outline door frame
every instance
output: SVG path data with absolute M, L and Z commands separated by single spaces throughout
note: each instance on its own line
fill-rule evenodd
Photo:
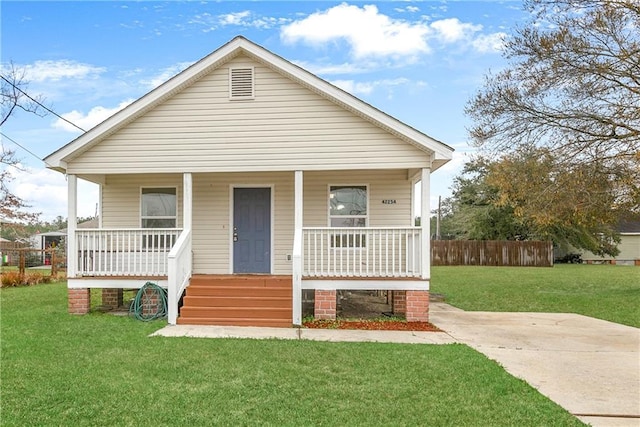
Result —
M 229 184 L 229 232 L 228 236 L 229 246 L 229 274 L 236 274 L 234 271 L 234 248 L 233 235 L 234 213 L 234 189 L 239 188 L 270 188 L 270 263 L 270 272 L 264 274 L 273 274 L 274 270 L 274 253 L 275 243 L 274 239 L 275 213 L 275 184 L 243 184 Z

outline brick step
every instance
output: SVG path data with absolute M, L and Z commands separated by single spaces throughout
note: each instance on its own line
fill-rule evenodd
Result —
M 288 319 L 290 323 L 292 319 L 292 312 L 291 308 L 255 307 L 257 306 L 247 307 L 203 307 L 183 306 L 180 310 L 180 317 L 189 318 L 212 318 L 233 319 L 240 318 L 249 319 L 253 318 L 258 319 L 277 319 L 284 320 Z
M 254 297 L 258 298 L 263 297 L 283 297 L 292 298 L 292 290 L 291 286 L 287 287 L 247 287 L 228 286 L 190 285 L 186 290 L 186 296 L 210 296 L 233 297 Z
M 292 306 L 292 300 L 290 296 L 285 296 L 281 297 L 277 296 L 260 296 L 258 297 L 253 295 L 249 296 L 237 296 L 233 295 L 217 296 L 194 296 L 190 294 L 184 297 L 183 306 L 190 307 L 242 307 L 275 308 L 286 308 L 290 310 Z
M 233 318 L 235 319 L 210 317 L 211 318 L 194 318 L 180 317 L 177 321 L 178 324 L 191 325 L 210 325 L 233 326 L 244 326 L 267 327 L 279 327 L 288 328 L 292 327 L 292 320 L 288 319 L 268 319 L 246 318 Z
M 223 286 L 246 287 L 273 287 L 277 288 L 282 287 L 292 287 L 292 278 L 289 276 L 273 276 L 253 275 L 241 276 L 231 275 L 227 276 L 207 275 L 194 275 L 190 280 L 190 285 Z

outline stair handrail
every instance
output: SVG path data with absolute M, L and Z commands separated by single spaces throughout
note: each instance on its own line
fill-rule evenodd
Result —
M 177 323 L 178 311 L 178 304 L 180 297 L 188 285 L 190 279 L 192 274 L 192 234 L 190 229 L 183 230 L 168 256 L 168 319 L 169 325 L 174 325 Z

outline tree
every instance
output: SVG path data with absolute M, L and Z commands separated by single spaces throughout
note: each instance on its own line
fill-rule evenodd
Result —
M 535 238 L 525 220 L 521 217 L 514 216 L 514 208 L 507 203 L 498 203 L 500 196 L 497 187 L 491 184 L 488 178 L 494 165 L 486 158 L 477 158 L 466 163 L 460 175 L 455 178 L 452 188 L 452 196 L 443 202 L 443 207 L 441 228 L 446 235 L 460 239 L 483 240 L 524 240 Z
M 28 82 L 26 79 L 26 70 L 17 68 L 12 62 L 6 68 L 2 67 L 1 84 L 1 107 L 0 126 L 4 124 L 13 113 L 18 109 L 43 117 L 47 113 L 42 106 L 42 97 L 40 96 L 33 98 L 27 94 Z
M 504 53 L 510 64 L 504 71 L 486 77 L 484 87 L 467 103 L 466 112 L 475 122 L 470 131 L 471 139 L 485 154 L 501 164 L 492 183 L 501 194 L 501 206 L 512 206 L 516 213 L 531 215 L 539 231 L 552 229 L 550 224 L 577 226 L 582 236 L 591 229 L 590 248 L 599 237 L 595 234 L 612 229 L 620 218 L 638 212 L 640 204 L 640 44 L 640 3 L 635 0 L 525 0 L 525 7 L 531 14 L 531 20 L 506 41 Z M 600 221 L 601 227 L 590 226 L 595 221 Z M 603 196 L 605 189 L 610 197 Z
M 616 227 L 621 215 L 616 206 L 616 184 L 607 171 L 596 163 L 575 166 L 570 168 L 559 167 L 557 157 L 544 148 L 510 154 L 491 164 L 489 172 L 486 176 L 486 184 L 497 190 L 498 197 L 494 201 L 495 206 L 508 209 L 514 217 L 527 225 L 530 235 L 543 240 L 552 240 L 556 245 L 566 249 L 570 246 L 580 249 L 585 249 L 600 255 L 608 254 L 615 256 L 618 252 L 616 245 L 620 242 Z
M 1 109 L 0 126 L 4 124 L 13 113 L 18 109 L 41 116 L 45 115 L 46 111 L 42 107 L 40 97 L 32 98 L 26 92 L 28 83 L 25 79 L 25 71 L 15 67 L 12 62 L 7 69 L 2 68 L 1 83 Z M 31 207 L 22 199 L 16 195 L 8 188 L 8 184 L 12 179 L 10 168 L 20 170 L 19 159 L 15 156 L 15 152 L 2 145 L 0 149 L 0 162 L 3 166 L 0 175 L 0 219 L 6 224 L 24 223 L 37 220 L 39 214 L 29 213 L 24 210 Z

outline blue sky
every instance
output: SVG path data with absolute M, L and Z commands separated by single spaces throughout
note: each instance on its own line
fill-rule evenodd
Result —
M 466 129 L 470 124 L 463 111 L 467 101 L 481 85 L 485 73 L 503 68 L 506 63 L 499 53 L 502 42 L 526 16 L 519 1 L 416 1 L 368 2 L 272 1 L 238 2 L 171 1 L 163 2 L 71 1 L 61 2 L 3 1 L 0 5 L 1 22 L 1 59 L 3 72 L 10 61 L 26 72 L 29 94 L 43 96 L 48 107 L 84 129 L 88 129 L 186 67 L 205 56 L 238 35 L 242 35 L 344 89 L 402 121 L 455 148 L 454 160 L 432 175 L 432 207 L 437 207 L 437 195 L 448 196 L 453 178 L 473 151 L 467 144 Z M 66 183 L 63 175 L 46 169 L 41 159 L 78 136 L 79 131 L 53 115 L 40 117 L 18 110 L 2 128 L 2 145 L 16 150 L 25 171 L 12 170 L 15 179 L 9 186 L 47 220 L 66 215 Z M 83 183 L 80 188 L 79 216 L 93 215 L 97 200 L 97 187 Z M 36 154 L 31 155 L 8 138 Z

